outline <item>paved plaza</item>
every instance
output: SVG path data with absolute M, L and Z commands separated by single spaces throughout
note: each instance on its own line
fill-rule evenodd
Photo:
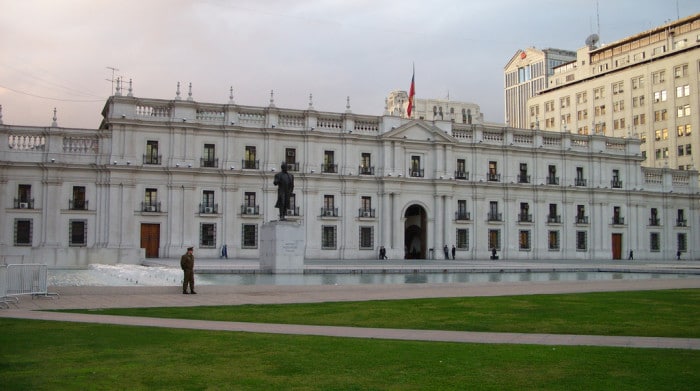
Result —
M 606 280 L 586 279 L 571 281 L 543 281 L 387 284 L 313 285 L 197 285 L 197 295 L 182 295 L 180 285 L 162 286 L 72 286 L 51 287 L 48 291 L 58 293 L 59 297 L 20 297 L 18 303 L 0 311 L 0 317 L 193 329 L 367 338 L 485 343 L 609 346 L 648 348 L 700 349 L 700 339 L 499 333 L 463 332 L 432 330 L 413 330 L 268 324 L 113 316 L 93 314 L 73 314 L 45 311 L 71 308 L 92 309 L 130 307 L 166 307 L 219 305 L 297 303 L 448 297 L 520 295 L 666 289 L 700 288 L 700 262 L 680 261 L 585 263 L 561 261 L 555 262 L 543 262 L 377 261 L 364 261 L 340 264 L 329 261 L 306 262 L 306 269 L 318 273 L 367 273 L 407 272 L 420 273 L 439 270 L 443 273 L 469 270 L 481 272 L 524 271 L 556 272 L 561 271 L 654 271 L 656 278 L 644 279 L 614 279 Z M 216 260 L 198 260 L 196 269 L 200 272 L 228 272 L 245 270 L 251 274 L 255 269 L 256 261 Z M 175 267 L 175 260 L 156 260 L 158 266 Z M 663 278 L 669 273 L 684 273 L 682 278 Z

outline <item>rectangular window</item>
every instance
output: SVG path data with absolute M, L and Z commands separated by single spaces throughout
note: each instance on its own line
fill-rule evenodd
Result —
M 469 230 L 467 229 L 457 229 L 456 232 L 456 245 L 457 249 L 464 250 L 468 250 L 469 248 Z
M 336 249 L 336 226 L 322 226 L 322 249 L 328 250 L 332 250 Z
M 14 224 L 14 246 L 31 246 L 33 233 L 32 231 L 33 221 L 32 219 L 15 219 Z
M 86 237 L 87 238 L 87 220 L 69 220 L 69 246 L 74 247 L 83 246 L 87 245 Z
M 200 209 L 200 213 L 217 213 L 216 208 L 214 201 L 214 191 L 210 190 L 204 190 L 202 193 L 202 203 Z
M 687 250 L 687 237 L 686 233 L 678 233 L 677 236 L 677 248 L 679 252 L 686 252 Z
M 256 146 L 245 146 L 245 152 L 244 159 L 242 163 L 244 169 L 259 169 L 259 162 L 256 157 Z
M 373 227 L 359 227 L 359 248 L 362 250 L 373 250 L 374 246 L 374 242 Z
M 468 179 L 468 174 L 466 170 L 466 163 L 465 159 L 457 159 L 457 165 L 455 174 L 455 178 L 458 179 Z
M 144 155 L 144 159 L 143 164 L 161 164 L 161 157 L 159 154 L 158 141 L 152 140 L 148 140 L 146 144 L 146 154 Z
M 72 192 L 73 198 L 69 202 L 69 209 L 76 210 L 87 210 L 87 203 L 85 195 L 86 191 L 84 186 L 73 186 Z
M 285 162 L 289 171 L 299 171 L 298 162 L 297 164 L 296 157 L 296 149 L 294 148 L 286 148 L 285 153 Z
M 150 212 L 158 212 L 160 211 L 158 199 L 157 194 L 157 189 L 151 188 L 145 188 L 145 194 L 144 205 L 141 211 Z
M 660 241 L 660 234 L 657 232 L 653 232 L 651 233 L 650 234 L 650 251 L 654 252 L 658 252 L 661 250 Z
M 331 151 L 328 150 L 324 151 L 324 158 L 322 168 L 322 172 L 327 173 L 337 173 L 337 164 L 335 164 L 334 155 L 334 151 Z
M 257 242 L 258 244 L 258 228 L 257 224 L 242 224 L 242 237 L 241 248 L 250 249 L 254 249 L 258 247 Z
M 416 155 L 412 155 L 411 157 L 410 174 L 411 177 L 423 177 L 423 170 L 421 166 L 421 156 Z
M 216 224 L 212 223 L 200 223 L 200 247 L 205 248 L 216 248 Z
M 371 154 L 369 153 L 362 153 L 361 156 L 361 163 L 359 169 L 359 173 L 362 175 L 373 175 L 374 173 L 374 169 L 371 165 Z
M 500 229 L 489 229 L 488 232 L 488 246 L 490 250 L 494 249 L 499 250 L 501 249 L 500 233 Z
M 576 250 L 579 251 L 587 251 L 587 231 L 577 231 L 576 234 Z
M 500 176 L 497 171 L 497 162 L 495 161 L 489 161 L 488 166 L 487 180 L 490 181 L 500 181 Z
M 218 161 L 215 155 L 215 144 L 204 144 L 203 155 L 200 164 L 201 167 L 218 167 Z
M 531 241 L 530 237 L 531 231 L 529 230 L 520 230 L 519 233 L 519 250 L 523 251 L 524 250 L 530 250 L 531 248 Z
M 324 195 L 324 199 L 322 208 L 321 212 L 321 216 L 337 216 L 336 210 L 334 204 L 334 195 Z
M 555 230 L 550 230 L 548 236 L 548 244 L 549 250 L 553 250 L 552 251 L 561 249 L 560 248 L 560 235 L 559 231 Z

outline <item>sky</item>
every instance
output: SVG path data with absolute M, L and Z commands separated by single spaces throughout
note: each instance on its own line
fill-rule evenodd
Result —
M 504 122 L 503 69 L 517 50 L 528 47 L 576 50 L 583 47 L 587 36 L 598 32 L 602 43 L 612 42 L 677 19 L 700 13 L 700 1 L 694 0 L 431 0 L 117 0 L 0 0 L 0 102 L 4 125 L 50 126 L 56 107 L 59 127 L 96 128 L 100 125 L 102 108 L 113 90 L 112 76 L 132 80 L 134 97 L 174 99 L 178 81 L 184 98 L 191 82 L 194 101 L 227 104 L 232 86 L 236 104 L 251 106 L 268 106 L 272 90 L 277 108 L 307 109 L 311 93 L 316 111 L 345 112 L 348 96 L 353 113 L 382 115 L 386 96 L 393 90 L 408 90 L 415 65 L 416 98 L 445 98 L 478 104 L 487 122 Z

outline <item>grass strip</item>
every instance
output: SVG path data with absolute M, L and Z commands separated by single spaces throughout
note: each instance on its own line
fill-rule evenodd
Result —
M 685 350 L 464 344 L 279 335 L 152 328 L 11 319 L 0 319 L 0 376 L 4 390 L 107 390 L 118 389 L 141 390 L 469 390 L 570 390 L 574 389 L 657 390 L 694 389 L 700 382 L 700 351 Z
M 590 293 L 493 297 L 472 297 L 324 303 L 267 305 L 245 305 L 201 307 L 104 309 L 99 311 L 77 310 L 73 312 L 188 319 L 294 324 L 465 331 L 535 333 L 689 338 L 700 338 L 700 290 L 696 289 Z

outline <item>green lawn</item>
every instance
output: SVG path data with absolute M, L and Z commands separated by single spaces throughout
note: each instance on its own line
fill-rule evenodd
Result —
M 590 293 L 582 294 L 534 295 L 499 297 L 473 297 L 380 301 L 269 305 L 250 305 L 203 307 L 112 309 L 97 311 L 79 310 L 83 312 L 123 315 L 230 321 L 392 328 L 504 332 L 673 337 L 700 338 L 700 290 L 675 290 Z
M 694 390 L 700 382 L 700 351 L 689 350 L 450 343 L 280 335 L 153 328 L 8 319 L 0 319 L 0 389 L 13 390 L 327 390 Z M 563 330 L 592 330 L 599 334 L 697 336 L 700 290 L 663 291 L 473 298 L 437 299 L 280 305 L 111 310 L 96 313 L 119 313 L 204 319 L 464 330 L 559 332 Z

